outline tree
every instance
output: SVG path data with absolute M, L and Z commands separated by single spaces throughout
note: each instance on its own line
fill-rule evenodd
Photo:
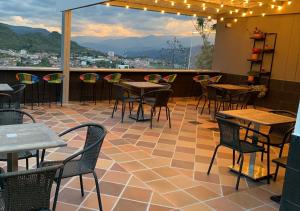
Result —
M 176 64 L 178 64 L 184 67 L 188 66 L 187 65 L 188 55 L 187 56 L 188 52 L 189 49 L 183 46 L 179 40 L 175 37 L 171 40 L 169 40 L 165 43 L 167 43 L 167 48 L 162 48 L 161 52 L 163 60 L 167 63 L 170 68 L 175 68 Z
M 211 69 L 212 66 L 213 56 L 214 45 L 209 42 L 209 38 L 211 34 L 215 32 L 216 28 L 216 24 L 211 20 L 206 18 L 200 17 L 198 17 L 196 22 L 194 25 L 196 30 L 197 30 L 201 37 L 203 42 L 200 53 L 197 55 L 196 60 L 196 65 L 198 68 Z

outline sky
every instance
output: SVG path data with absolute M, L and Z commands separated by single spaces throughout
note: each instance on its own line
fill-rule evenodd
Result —
M 84 36 L 107 37 L 140 37 L 150 35 L 162 35 L 185 36 L 191 36 L 193 31 L 195 31 L 194 25 L 195 21 L 192 17 L 181 16 L 157 13 L 146 11 L 140 11 L 128 9 L 102 6 L 99 5 L 88 8 L 77 10 L 73 12 L 72 23 L 72 36 Z M 60 2 L 66 0 L 0 0 L 0 22 L 15 25 L 27 26 L 39 28 L 44 28 L 50 31 L 61 31 L 61 14 L 60 10 L 61 6 Z

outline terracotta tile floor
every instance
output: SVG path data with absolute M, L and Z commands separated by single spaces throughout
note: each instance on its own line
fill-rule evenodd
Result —
M 163 112 L 159 122 L 154 121 L 154 129 L 149 129 L 149 122 L 136 122 L 128 118 L 126 112 L 124 124 L 120 122 L 120 109 L 115 115 L 114 120 L 110 117 L 113 105 L 106 102 L 99 102 L 95 105 L 74 103 L 61 107 L 53 105 L 50 109 L 46 106 L 36 107 L 33 111 L 27 110 L 34 116 L 38 122 L 44 122 L 58 133 L 68 128 L 87 122 L 94 122 L 102 124 L 107 128 L 108 132 L 98 160 L 97 167 L 104 210 L 130 211 L 149 210 L 157 211 L 172 210 L 197 211 L 204 210 L 278 210 L 278 206 L 270 201 L 270 196 L 281 191 L 284 171 L 281 169 L 278 181 L 267 186 L 266 181 L 254 182 L 245 178 L 241 179 L 239 192 L 235 192 L 236 175 L 228 170 L 227 166 L 231 164 L 232 151 L 224 148 L 220 149 L 210 175 L 206 174 L 211 157 L 219 136 L 216 122 L 211 121 L 208 114 L 201 115 L 195 109 L 195 101 L 191 99 L 173 99 L 170 105 L 172 113 L 172 129 L 169 129 L 167 120 Z M 59 197 L 58 210 L 97 210 L 98 206 L 93 178 L 88 175 L 84 177 L 85 197 L 81 197 L 78 178 L 74 178 L 64 181 Z M 50 160 L 63 159 L 79 149 L 84 143 L 84 133 L 69 134 L 66 138 L 69 147 L 62 149 L 49 149 L 46 159 Z M 33 158 L 30 165 L 35 166 Z M 21 161 L 20 165 L 26 166 Z

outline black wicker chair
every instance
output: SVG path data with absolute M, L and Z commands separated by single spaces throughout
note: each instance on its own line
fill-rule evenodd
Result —
M 84 191 L 82 175 L 88 174 L 92 173 L 95 181 L 98 200 L 99 206 L 99 210 L 103 211 L 102 210 L 102 206 L 98 181 L 98 179 L 95 171 L 94 171 L 103 141 L 106 135 L 106 131 L 104 127 L 100 125 L 91 123 L 87 123 L 70 129 L 64 132 L 59 135 L 60 137 L 65 135 L 71 132 L 85 128 L 87 128 L 86 142 L 83 149 L 73 155 L 62 161 L 50 161 L 44 162 L 45 150 L 43 150 L 42 157 L 42 161 L 41 166 L 45 167 L 54 165 L 63 164 L 64 168 L 55 176 L 55 180 L 57 184 L 53 206 L 53 210 L 55 211 L 61 180 L 62 179 L 77 176 L 79 176 L 80 180 L 81 192 L 82 196 L 84 196 Z
M 240 109 L 247 109 L 249 105 L 252 105 L 255 109 L 256 105 L 256 101 L 258 97 L 259 93 L 259 91 L 244 91 L 246 92 L 241 92 L 234 94 L 230 96 L 230 108 L 231 108 L 238 109 L 240 105 Z M 235 105 L 235 108 L 234 107 Z
M 233 150 L 233 167 L 235 164 L 235 151 L 239 152 L 241 157 L 241 162 L 239 168 L 239 172 L 236 185 L 236 190 L 238 190 L 239 186 L 240 179 L 243 166 L 244 158 L 244 154 L 246 153 L 261 152 L 265 149 L 263 147 L 247 142 L 247 133 L 243 141 L 240 138 L 240 129 L 249 129 L 246 131 L 252 130 L 244 126 L 232 121 L 225 119 L 222 117 L 217 115 L 216 119 L 217 119 L 220 131 L 220 142 L 215 149 L 207 174 L 209 175 L 217 152 L 219 147 L 222 146 L 229 148 Z
M 0 125 L 4 125 L 23 124 L 24 122 L 24 118 L 25 120 L 26 121 L 30 121 L 31 123 L 35 123 L 35 119 L 29 114 L 25 112 L 20 110 L 8 109 L 0 109 Z M 26 168 L 28 171 L 29 165 L 29 158 L 36 158 L 37 166 L 39 165 L 39 150 L 33 150 L 29 151 L 24 151 L 18 152 L 18 158 L 19 160 L 26 159 Z M 7 161 L 7 154 L 0 153 L 0 161 Z
M 46 167 L 27 171 L 13 172 L 0 174 L 0 180 L 2 184 L 1 195 L 2 208 L 6 211 L 22 211 L 37 210 L 50 211 L 50 202 L 51 190 L 54 178 L 58 170 L 62 168 L 62 165 L 55 165 L 57 166 Z
M 169 89 L 160 89 L 158 90 L 152 91 L 145 93 L 142 97 L 143 100 L 145 104 L 147 104 L 151 106 L 151 115 L 150 128 L 152 128 L 152 122 L 156 107 L 157 108 L 159 108 L 159 111 L 157 121 L 159 121 L 161 110 L 162 107 L 165 107 L 166 111 L 166 117 L 168 121 L 169 119 L 169 126 L 171 129 L 171 125 L 170 108 L 169 110 L 168 103 L 170 98 L 173 93 L 173 90 Z
M 4 93 L 0 93 L 0 109 L 9 109 L 11 108 L 12 96 L 9 94 Z
M 12 105 L 11 107 L 15 109 L 20 109 L 20 105 L 23 97 L 24 97 L 24 91 L 26 87 L 26 85 L 24 84 L 16 84 L 11 86 L 13 89 L 14 90 L 12 96 Z
M 294 129 L 294 123 L 289 123 L 287 124 L 283 124 L 275 125 L 271 126 L 271 127 L 268 134 L 263 136 L 256 136 L 258 135 L 249 136 L 249 138 L 255 141 L 262 143 L 263 147 L 267 144 L 267 150 L 265 151 L 267 154 L 267 159 L 268 167 L 270 164 L 270 147 L 276 147 L 280 149 L 279 154 L 279 158 L 281 158 L 285 144 L 286 144 L 290 143 L 291 135 Z M 274 111 L 269 111 L 276 114 L 277 114 L 286 116 L 296 118 L 296 114 L 292 112 L 283 110 L 272 110 Z M 274 178 L 273 178 L 275 182 L 277 177 L 279 166 L 277 165 Z M 263 157 L 264 153 L 262 153 L 261 160 L 263 160 Z
M 127 87 L 120 84 L 113 84 L 114 88 L 113 88 L 115 92 L 115 102 L 111 117 L 112 119 L 114 116 L 114 114 L 117 110 L 117 108 L 120 101 L 122 104 L 122 118 L 121 122 L 123 123 L 126 106 L 126 102 L 127 104 L 128 102 L 130 115 L 133 109 L 133 103 L 139 101 L 139 98 L 134 96 L 132 96 L 130 95 L 130 91 Z

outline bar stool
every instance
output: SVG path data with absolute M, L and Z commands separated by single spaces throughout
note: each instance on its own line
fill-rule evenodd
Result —
M 80 77 L 79 77 L 81 81 L 80 94 L 80 102 L 82 102 L 83 94 L 83 90 L 85 86 L 89 84 L 92 85 L 93 89 L 93 100 L 96 106 L 96 94 L 95 96 L 96 83 L 99 79 L 99 75 L 95 73 L 88 73 L 80 75 Z
M 145 81 L 153 83 L 159 83 L 159 82 L 162 78 L 162 76 L 158 74 L 148 74 L 150 75 L 146 75 L 144 78 Z
M 107 82 L 109 87 L 107 88 L 109 88 L 108 92 L 109 96 L 109 105 L 112 97 L 113 85 L 120 82 L 121 76 L 123 76 L 119 73 L 114 73 L 109 75 L 108 75 L 104 77 L 104 80 Z
M 44 83 L 43 90 L 43 104 L 44 102 L 46 88 L 46 84 L 47 84 L 48 92 L 48 99 L 49 107 L 51 107 L 51 87 L 54 87 L 55 89 L 55 99 L 57 103 L 58 99 L 60 100 L 61 107 L 62 105 L 62 87 L 64 75 L 61 73 L 52 73 L 54 74 L 49 74 L 44 76 L 43 79 Z
M 26 87 L 31 87 L 31 109 L 33 109 L 33 104 L 34 98 L 33 100 L 34 90 L 34 85 L 36 84 L 37 93 L 37 97 L 38 107 L 39 105 L 39 84 L 40 78 L 37 76 L 32 74 L 24 73 L 17 73 L 16 76 L 16 78 L 18 82 L 26 85 Z M 26 103 L 26 88 L 24 91 L 24 107 Z

